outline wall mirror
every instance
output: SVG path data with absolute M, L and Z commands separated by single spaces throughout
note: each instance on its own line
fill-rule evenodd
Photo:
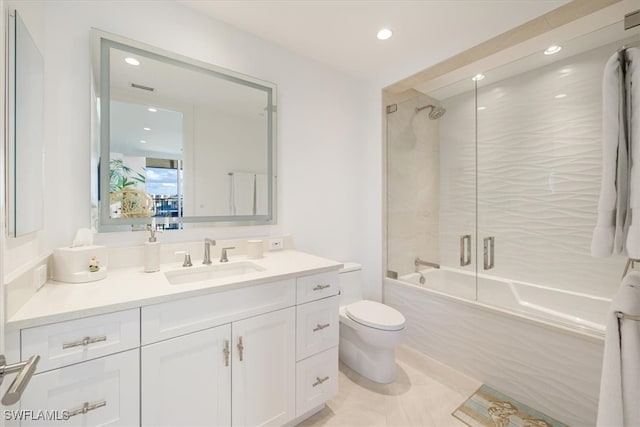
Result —
M 136 229 L 151 223 L 162 229 L 180 229 L 191 223 L 206 223 L 232 225 L 275 224 L 275 138 L 276 86 L 271 83 L 93 29 L 93 93 L 97 110 L 94 115 L 96 142 L 94 146 L 95 186 L 93 205 L 98 211 L 95 221 L 101 231 Z
M 8 54 L 8 105 L 7 171 L 7 224 L 8 234 L 14 237 L 25 235 L 41 229 L 43 225 L 43 166 L 44 156 L 43 133 L 43 93 L 44 63 L 43 58 L 30 33 L 17 11 L 9 15 Z

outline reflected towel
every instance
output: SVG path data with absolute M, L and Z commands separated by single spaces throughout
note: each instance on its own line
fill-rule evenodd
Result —
M 640 272 L 632 271 L 623 279 L 620 289 L 612 301 L 607 320 L 603 364 L 597 422 L 598 427 L 605 427 L 640 426 L 640 421 L 640 355 L 640 321 L 628 319 L 618 319 L 615 314 L 616 310 L 631 315 L 640 315 Z
M 268 215 L 268 180 L 266 174 L 256 174 L 256 215 Z
M 626 247 L 629 257 L 636 259 L 640 259 L 640 49 L 636 48 L 630 48 L 626 50 L 628 63 L 627 70 L 627 87 L 629 88 L 627 100 L 629 106 L 628 111 L 630 134 L 631 153 L 630 190 L 629 206 L 631 211 L 631 223 L 627 234 Z M 634 213 L 636 217 L 634 221 Z
M 627 119 L 624 115 L 625 95 L 624 73 L 621 65 L 621 55 L 617 52 L 606 62 L 603 80 L 603 113 L 602 168 L 601 186 L 598 207 L 597 223 L 593 233 L 591 248 L 591 253 L 595 258 L 624 253 L 624 220 L 622 216 L 626 215 L 628 191 L 627 160 L 626 148 L 627 142 L 625 128 Z
M 255 174 L 251 173 L 234 172 L 232 176 L 231 195 L 232 206 L 231 213 L 233 215 L 254 215 L 255 191 Z

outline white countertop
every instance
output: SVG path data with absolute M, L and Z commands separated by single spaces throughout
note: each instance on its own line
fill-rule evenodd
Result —
M 182 267 L 180 262 L 161 265 L 161 271 L 152 273 L 145 273 L 142 267 L 109 270 L 107 278 L 94 282 L 75 284 L 49 281 L 13 316 L 7 321 L 6 330 L 15 330 L 132 308 L 155 304 L 173 300 L 257 285 L 290 278 L 336 270 L 342 267 L 342 263 L 293 250 L 265 252 L 264 258 L 248 260 L 245 255 L 231 256 L 227 265 L 241 261 L 249 261 L 263 267 L 264 271 L 253 272 L 240 275 L 215 279 L 204 282 L 171 285 L 164 274 L 168 271 L 186 269 L 191 267 Z M 212 266 L 219 265 L 215 261 Z M 194 261 L 194 267 L 199 266 Z

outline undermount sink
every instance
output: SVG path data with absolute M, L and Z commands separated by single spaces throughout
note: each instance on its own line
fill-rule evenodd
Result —
M 251 262 L 244 261 L 225 264 L 207 265 L 196 267 L 184 267 L 183 269 L 170 271 L 164 273 L 170 284 L 175 285 L 199 282 L 203 281 L 247 274 L 266 270 L 264 268 Z

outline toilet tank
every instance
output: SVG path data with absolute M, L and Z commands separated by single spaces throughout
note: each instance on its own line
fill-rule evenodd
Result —
M 343 268 L 339 270 L 339 276 L 338 274 L 340 293 L 340 306 L 346 305 L 363 299 L 362 266 L 356 263 L 346 262 Z

